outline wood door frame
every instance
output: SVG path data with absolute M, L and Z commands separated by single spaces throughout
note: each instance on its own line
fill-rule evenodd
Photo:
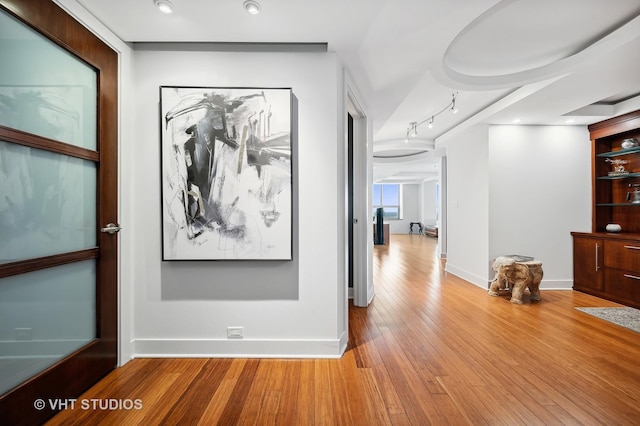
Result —
M 76 398 L 110 371 L 116 367 L 118 347 L 118 320 L 117 273 L 118 268 L 117 235 L 103 234 L 96 229 L 98 248 L 78 251 L 70 259 L 68 255 L 46 257 L 22 262 L 15 262 L 0 266 L 0 277 L 31 271 L 82 259 L 99 259 L 96 274 L 96 339 L 0 397 L 0 410 L 6 424 L 41 423 L 56 413 L 48 406 L 42 410 L 36 410 L 33 403 L 37 399 L 69 399 Z M 102 226 L 109 222 L 117 223 L 118 201 L 117 193 L 118 161 L 118 54 L 87 29 L 50 0 L 0 0 L 0 9 L 13 16 L 94 68 L 97 73 L 98 110 L 97 131 L 98 147 L 96 151 L 73 147 L 53 141 L 0 126 L 0 138 L 13 137 L 12 142 L 95 161 L 98 178 L 97 225 Z M 65 377 L 62 390 L 60 377 Z M 34 145 L 25 141 L 33 141 Z

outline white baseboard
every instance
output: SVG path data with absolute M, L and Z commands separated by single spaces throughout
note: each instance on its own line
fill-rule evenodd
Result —
M 487 279 L 483 277 L 478 276 L 474 274 L 447 263 L 445 267 L 445 271 L 473 284 L 484 289 L 488 289 L 487 283 Z
M 573 280 L 550 280 L 548 281 L 542 280 L 539 287 L 540 290 L 572 290 L 573 284 Z M 492 281 L 489 281 L 486 288 L 488 289 Z
M 170 358 L 174 357 L 199 358 L 340 358 L 346 349 L 348 336 L 348 332 L 344 332 L 340 339 L 332 340 L 260 340 L 238 339 L 138 339 L 134 340 L 134 358 Z
M 487 280 L 474 274 L 473 274 L 449 264 L 447 264 L 445 268 L 446 272 L 450 273 L 459 277 L 460 278 L 486 290 L 489 286 L 493 279 L 493 278 Z M 573 280 L 569 279 L 565 280 L 548 280 L 542 279 L 540 286 L 540 290 L 571 290 L 573 286 Z

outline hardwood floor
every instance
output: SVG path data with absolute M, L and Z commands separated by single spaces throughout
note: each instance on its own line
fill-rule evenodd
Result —
M 136 359 L 119 368 L 83 395 L 80 400 L 100 399 L 139 400 L 143 409 L 85 410 L 78 406 L 60 413 L 47 424 L 190 425 L 276 424 L 281 425 L 352 425 L 531 424 L 638 425 L 640 417 L 640 334 L 595 318 L 573 308 L 577 306 L 619 306 L 611 302 L 574 291 L 541 291 L 542 302 L 531 304 L 525 295 L 523 305 L 510 304 L 508 297 L 489 297 L 486 291 L 445 272 L 435 253 L 435 239 L 413 235 L 393 235 L 390 246 L 375 246 L 374 257 L 375 299 L 369 308 L 350 307 L 350 345 L 340 360 L 210 359 Z

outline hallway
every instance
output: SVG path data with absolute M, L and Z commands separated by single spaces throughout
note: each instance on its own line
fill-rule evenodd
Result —
M 240 424 L 321 425 L 536 424 L 600 424 L 633 425 L 640 416 L 640 334 L 591 317 L 573 308 L 579 306 L 617 306 L 613 303 L 573 291 L 541 291 L 542 302 L 531 304 L 525 295 L 523 305 L 512 305 L 507 297 L 489 297 L 486 291 L 444 272 L 443 264 L 435 257 L 436 239 L 414 235 L 393 235 L 389 245 L 374 247 L 374 275 L 376 295 L 370 308 L 350 308 L 350 343 L 342 359 L 136 359 L 119 368 L 78 399 L 75 409 L 62 412 L 47 424 L 235 425 Z M 95 399 L 140 400 L 140 409 L 81 409 L 80 402 Z

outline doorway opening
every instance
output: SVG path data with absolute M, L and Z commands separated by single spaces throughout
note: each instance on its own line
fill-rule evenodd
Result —
M 354 194 L 353 163 L 353 117 L 347 112 L 347 149 L 348 153 L 347 158 L 347 174 L 348 196 L 347 208 L 348 212 L 348 285 L 349 291 L 353 291 L 354 281 L 354 238 L 354 212 L 353 199 Z
M 367 138 L 368 132 L 368 120 L 351 87 L 347 82 L 347 93 L 346 106 L 347 118 L 345 148 L 346 161 L 347 207 L 347 220 L 345 237 L 348 247 L 346 263 L 346 279 L 349 284 L 348 290 L 355 306 L 367 307 L 373 296 L 372 263 L 373 249 L 373 221 L 370 212 L 370 204 L 372 187 L 370 184 L 372 176 L 371 170 L 372 150 Z

